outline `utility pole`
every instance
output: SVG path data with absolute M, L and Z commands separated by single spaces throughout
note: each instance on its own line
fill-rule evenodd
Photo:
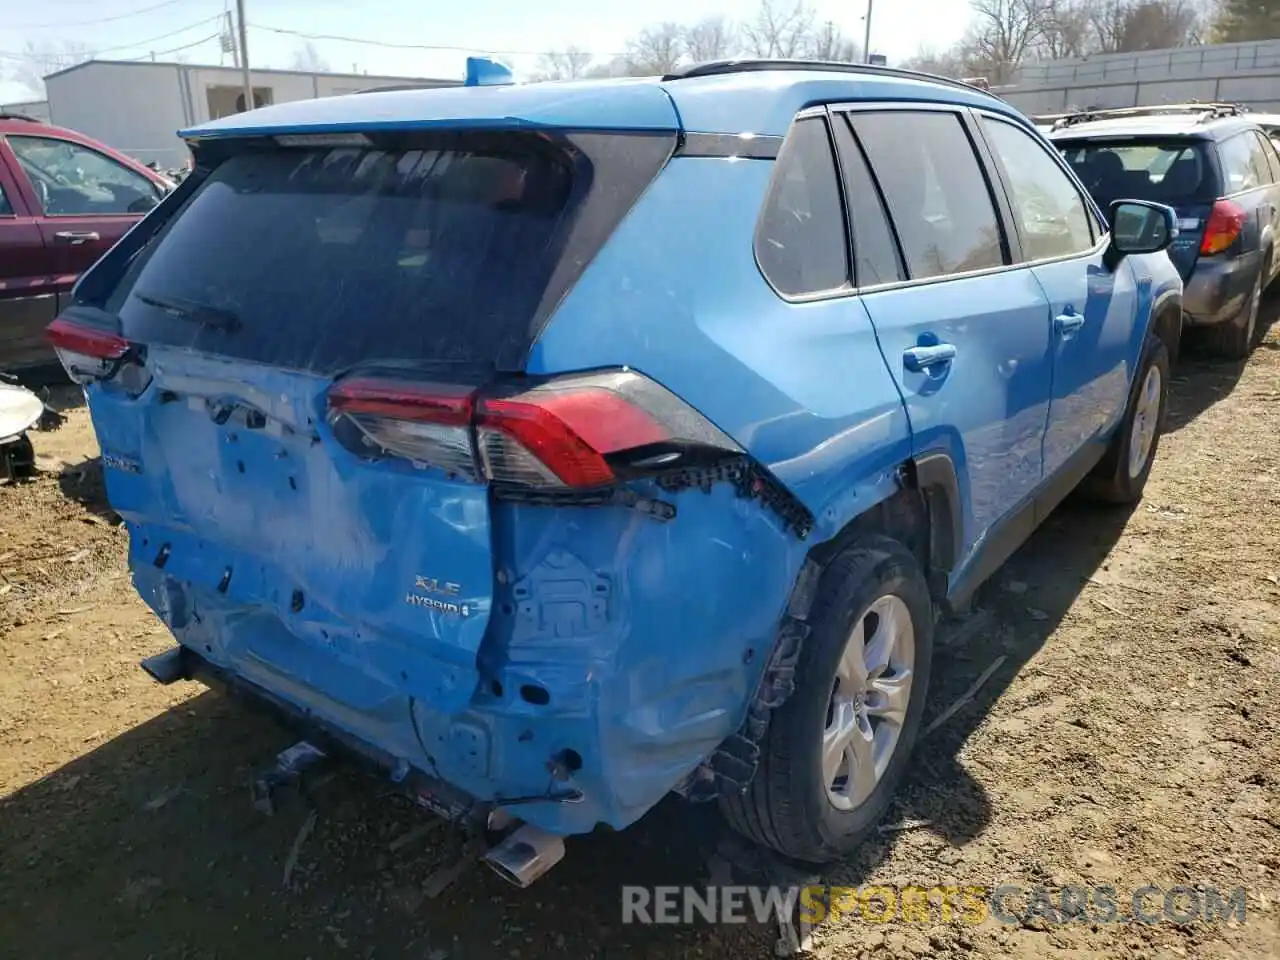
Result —
M 237 0 L 237 10 L 239 33 L 240 61 L 243 77 L 245 111 L 254 109 L 254 103 L 247 45 L 247 33 L 245 13 L 245 0 Z
M 871 32 L 872 22 L 873 0 L 867 0 L 867 6 L 865 20 L 864 49 L 864 61 L 870 64 L 871 58 Z

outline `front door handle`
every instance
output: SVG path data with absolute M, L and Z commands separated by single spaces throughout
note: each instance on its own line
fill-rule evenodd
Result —
M 941 343 L 935 345 L 910 347 L 903 352 L 903 362 L 907 370 L 914 372 L 923 372 L 937 366 L 949 363 L 957 356 L 957 349 L 955 345 L 947 343 Z
M 98 232 L 92 231 L 61 231 L 54 234 L 55 238 L 59 241 L 73 245 L 81 245 L 88 242 L 94 242 L 100 240 L 100 236 Z
M 1055 326 L 1059 334 L 1065 339 L 1071 338 L 1084 325 L 1085 319 L 1083 315 L 1075 312 L 1068 312 L 1055 317 Z

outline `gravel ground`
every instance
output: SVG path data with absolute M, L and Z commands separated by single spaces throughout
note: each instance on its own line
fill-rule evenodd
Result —
M 927 718 L 940 715 L 995 664 L 976 696 L 929 736 L 889 820 L 900 825 L 825 878 L 838 884 L 1114 885 L 1121 901 L 1144 884 L 1248 889 L 1247 919 L 1196 923 L 944 921 L 936 909 L 927 924 L 832 922 L 817 929 L 808 950 L 817 957 L 1280 957 L 1280 684 L 1280 335 L 1277 328 L 1245 366 L 1187 356 L 1174 375 L 1169 426 L 1144 500 L 1131 512 L 1067 503 L 983 591 L 983 626 L 940 650 Z M 280 958 L 761 957 L 773 955 L 775 932 L 760 925 L 623 926 L 621 884 L 703 884 L 721 832 L 710 810 L 665 803 L 631 831 L 571 840 L 566 861 L 526 892 L 473 868 L 439 897 L 428 897 L 423 881 L 448 856 L 449 830 L 422 833 L 423 816 L 383 786 L 345 771 L 316 786 L 312 815 L 300 801 L 267 818 L 249 807 L 246 779 L 292 739 L 268 721 L 191 684 L 158 687 L 135 664 L 172 641 L 132 592 L 125 570 L 125 538 L 103 501 L 88 415 L 73 405 L 61 430 L 34 436 L 43 469 L 33 482 L 0 488 L 0 958 L 146 958 L 274 956 Z

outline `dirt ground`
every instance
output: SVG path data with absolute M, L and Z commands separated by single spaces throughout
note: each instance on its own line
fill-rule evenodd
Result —
M 1004 922 L 832 923 L 818 929 L 810 950 L 817 957 L 1280 957 L 1280 458 L 1280 331 L 1274 328 L 1247 366 L 1187 356 L 1175 372 L 1168 429 L 1144 500 L 1130 512 L 1068 502 L 983 591 L 984 627 L 940 650 L 927 717 L 938 716 L 999 660 L 979 693 L 929 736 L 888 821 L 899 825 L 826 877 L 833 883 L 1050 886 L 1112 884 L 1122 900 L 1144 884 L 1248 890 L 1247 919 L 1182 924 Z M 135 664 L 172 641 L 134 594 L 125 571 L 126 540 L 103 501 L 89 416 L 74 405 L 62 430 L 34 435 L 43 470 L 33 482 L 0 489 L 0 958 L 298 958 L 761 957 L 773 955 L 775 933 L 763 926 L 638 926 L 621 924 L 622 884 L 703 884 L 720 832 L 712 811 L 667 802 L 629 832 L 572 840 L 566 861 L 528 891 L 517 891 L 478 867 L 434 900 L 423 885 L 450 837 L 444 828 L 421 837 L 422 814 L 375 782 L 343 772 L 317 788 L 314 822 L 301 802 L 269 817 L 250 809 L 246 779 L 293 739 L 265 719 L 192 684 L 158 687 Z

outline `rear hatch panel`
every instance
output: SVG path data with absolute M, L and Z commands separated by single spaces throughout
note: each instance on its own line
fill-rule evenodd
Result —
M 371 135 L 369 143 L 336 146 L 307 141 L 287 149 L 270 139 L 219 145 L 219 162 L 203 164 L 163 223 L 152 222 L 87 273 L 78 290 L 85 316 L 114 318 L 141 391 L 110 381 L 88 385 L 111 501 L 129 525 L 136 586 L 182 642 L 209 659 L 387 749 L 434 765 L 423 723 L 463 712 L 482 685 L 477 660 L 495 596 L 491 487 L 434 467 L 368 456 L 335 435 L 328 401 L 337 380 L 371 365 L 470 387 L 517 375 L 541 325 L 676 146 L 675 133 L 617 134 L 471 131 Z M 446 769 L 446 757 L 477 764 L 477 746 L 440 746 L 441 771 L 455 782 L 467 782 L 466 770 Z M 466 725 L 436 727 L 467 739 Z

